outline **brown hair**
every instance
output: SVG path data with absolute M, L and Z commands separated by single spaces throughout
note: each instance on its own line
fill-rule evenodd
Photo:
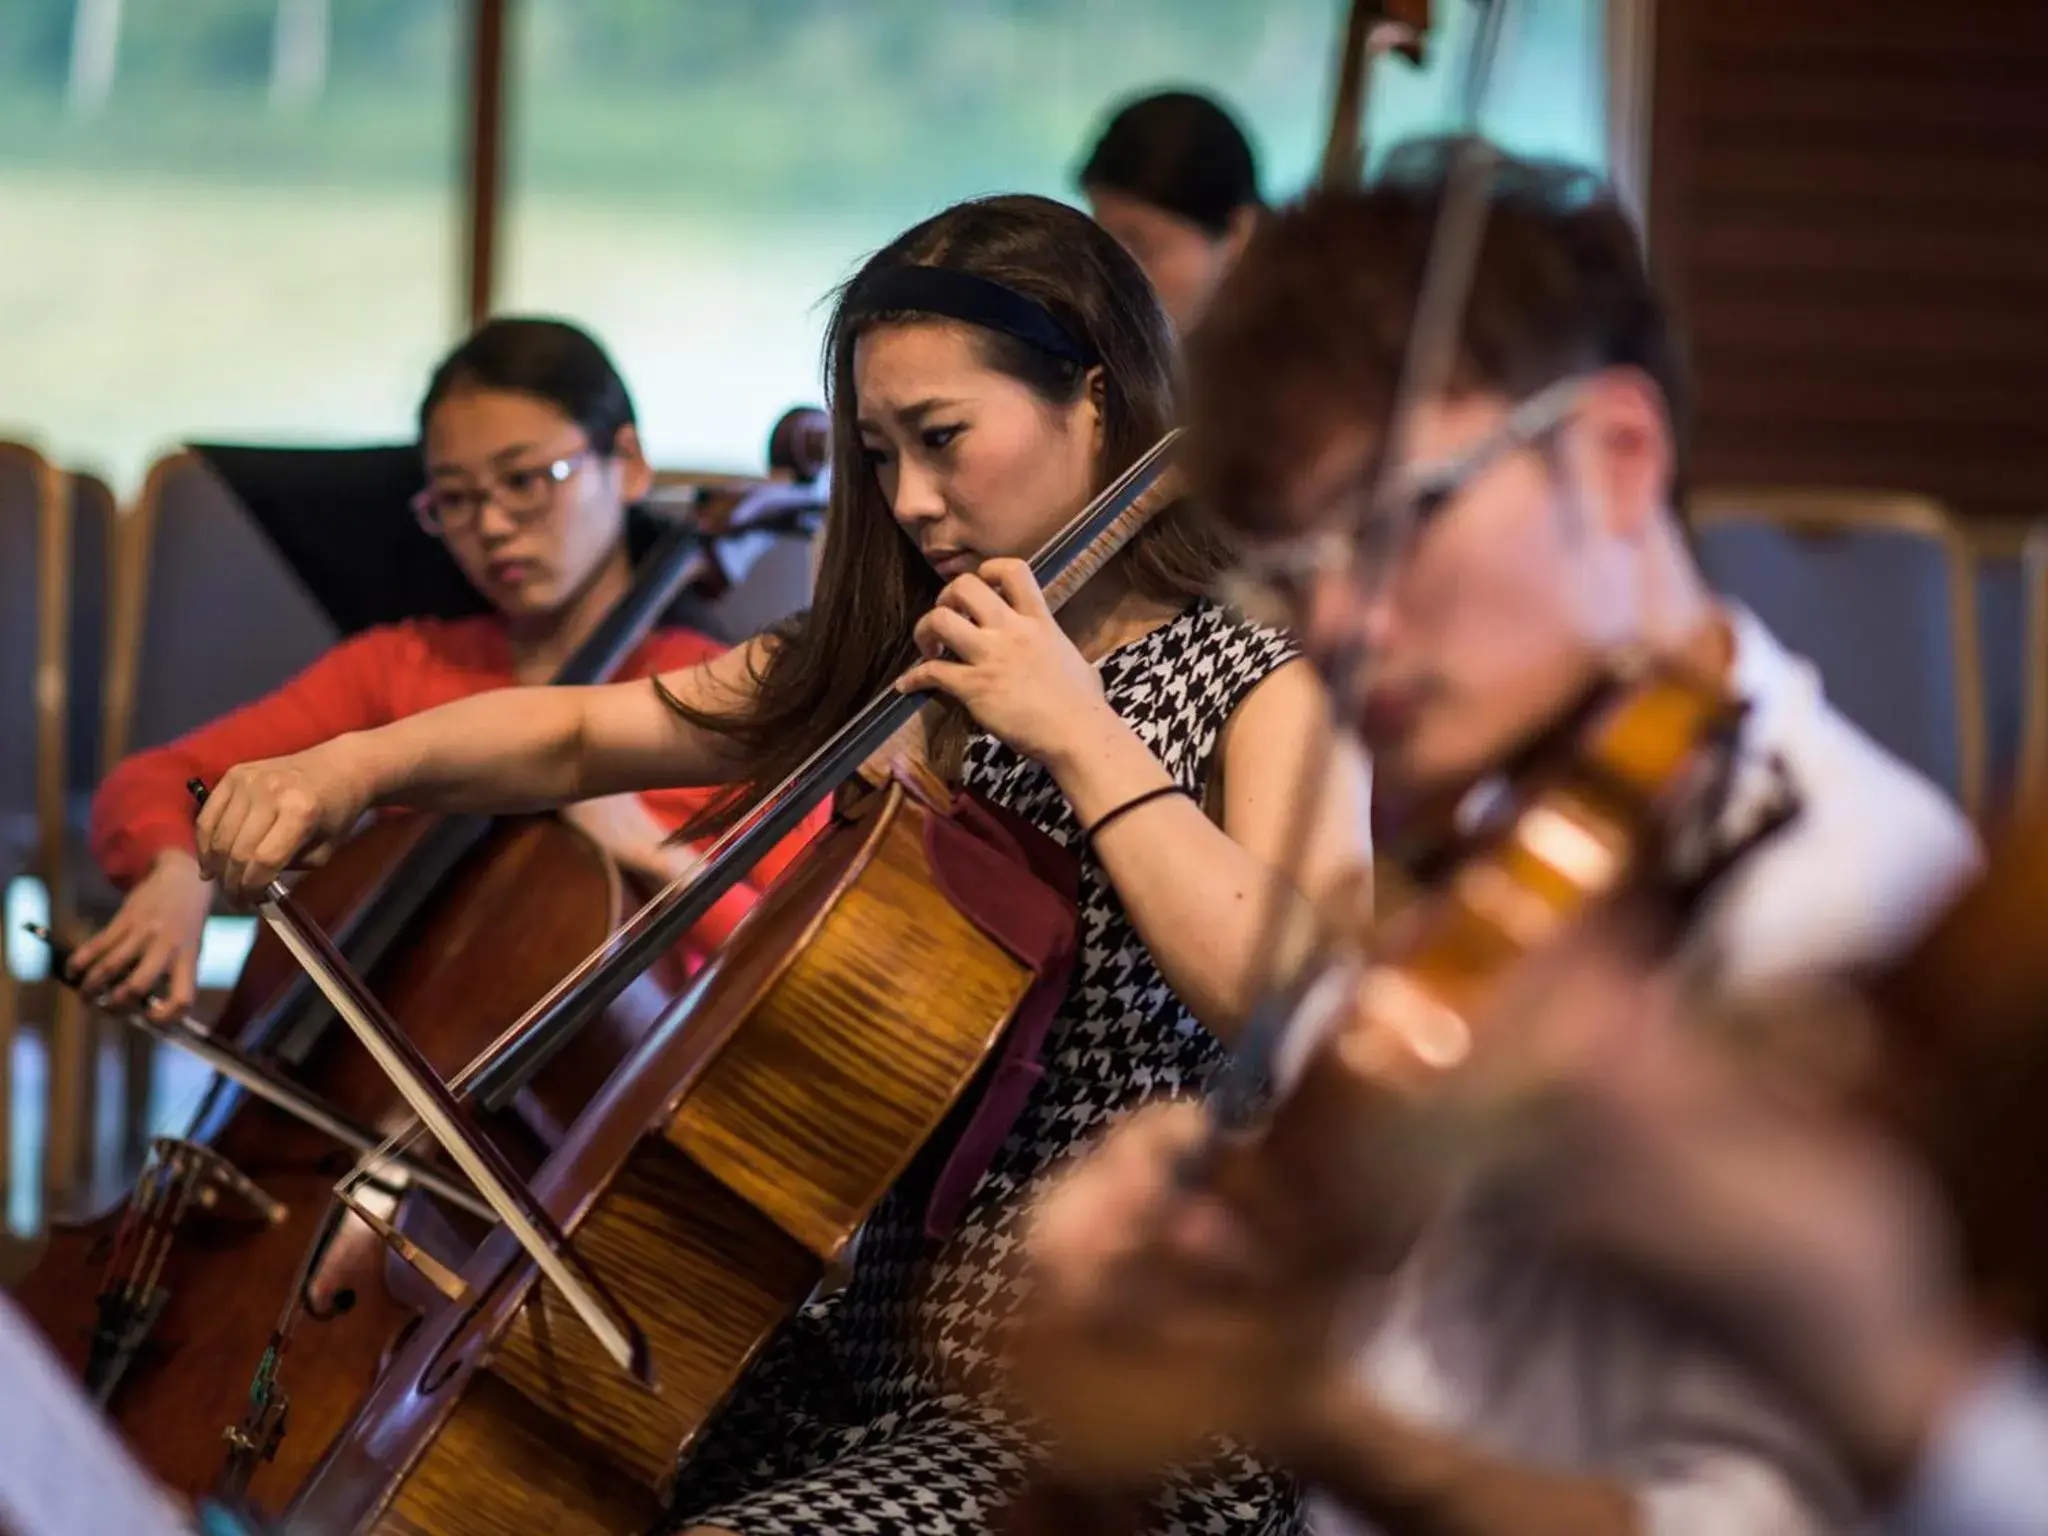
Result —
M 543 317 L 496 317 L 477 329 L 439 363 L 419 408 L 419 435 L 424 440 L 432 413 L 448 396 L 466 388 L 526 394 L 552 405 L 579 426 L 598 455 L 611 455 L 621 430 L 637 422 L 626 384 L 604 349 L 589 333 L 565 321 Z
M 944 586 L 896 524 L 855 428 L 854 354 L 860 336 L 876 325 L 935 318 L 912 311 L 864 312 L 853 302 L 870 273 L 910 265 L 950 268 L 1002 285 L 1038 304 L 1100 364 L 1104 437 L 1094 484 L 1105 486 L 1166 432 L 1174 420 L 1174 354 L 1170 328 L 1143 273 L 1119 244 L 1079 211 L 1048 199 L 1017 194 L 965 201 L 914 227 L 871 257 L 839 294 L 825 344 L 828 405 L 832 420 L 831 488 L 813 604 L 778 631 L 756 676 L 751 705 L 737 715 L 710 715 L 676 706 L 690 722 L 721 732 L 735 745 L 740 768 L 734 783 L 684 834 L 692 837 L 721 828 L 794 769 L 915 659 L 910 633 Z M 1218 531 L 1183 503 L 1164 512 L 1119 555 L 1126 578 L 1138 592 L 1159 602 L 1185 601 L 1207 590 L 1230 556 Z M 976 328 L 984 364 L 1025 384 L 1051 405 L 1071 405 L 1089 385 L 1089 367 L 1003 332 Z M 933 753 L 942 768 L 955 764 L 966 730 L 957 716 Z
M 1267 220 L 1227 278 L 1188 344 L 1191 459 L 1205 499 L 1235 526 L 1280 533 L 1276 492 L 1341 427 L 1375 420 L 1388 410 L 1451 164 L 1462 142 L 1437 138 L 1396 148 L 1379 178 L 1362 190 L 1318 191 Z M 1493 392 L 1517 401 L 1568 375 L 1619 365 L 1639 368 L 1662 392 L 1674 436 L 1674 505 L 1681 489 L 1688 449 L 1688 381 L 1680 341 L 1661 294 L 1650 278 L 1631 222 L 1606 185 L 1584 169 L 1503 157 L 1494 169 L 1483 237 L 1456 347 L 1451 386 L 1458 393 Z

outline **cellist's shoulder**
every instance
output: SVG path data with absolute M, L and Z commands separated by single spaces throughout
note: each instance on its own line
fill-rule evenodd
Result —
M 1311 664 L 1297 656 L 1283 662 L 1251 685 L 1223 724 L 1217 755 L 1225 774 L 1241 774 L 1248 770 L 1259 776 L 1298 764 L 1309 755 L 1328 752 L 1332 745 L 1330 695 Z
M 1371 862 L 1369 771 L 1362 751 L 1351 740 L 1334 735 L 1329 695 L 1313 668 L 1298 656 L 1279 665 L 1250 690 L 1225 724 L 1212 774 L 1220 793 L 1223 826 L 1235 840 L 1261 858 L 1277 864 L 1291 858 L 1296 801 L 1306 783 L 1316 782 L 1319 790 L 1301 881 L 1312 895 Z

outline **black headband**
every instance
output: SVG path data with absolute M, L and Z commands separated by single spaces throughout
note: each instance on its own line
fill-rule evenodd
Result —
M 1040 303 L 1002 284 L 956 269 L 926 265 L 905 264 L 874 270 L 859 280 L 847 303 L 847 319 L 858 320 L 882 313 L 902 311 L 924 313 L 965 322 L 1017 337 L 1047 352 L 1086 367 L 1099 361 L 1094 351 L 1079 340 Z

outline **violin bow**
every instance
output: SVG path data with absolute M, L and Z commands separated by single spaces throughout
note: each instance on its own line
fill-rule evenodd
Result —
M 433 1135 L 489 1207 L 623 1371 L 642 1387 L 654 1388 L 651 1351 L 643 1331 L 581 1259 L 555 1221 L 401 1029 L 384 1010 L 329 937 L 300 908 L 279 880 L 269 883 L 257 904 L 258 913 L 404 1098 L 419 1124 Z M 206 785 L 195 779 L 187 786 L 201 806 L 206 799 Z
M 1497 152 L 1478 136 L 1479 117 L 1495 67 L 1508 0 L 1472 0 L 1479 14 L 1460 94 L 1460 140 L 1440 203 L 1393 393 L 1365 469 L 1353 539 L 1380 545 L 1366 571 L 1365 601 L 1379 601 L 1413 535 L 1416 499 L 1404 489 L 1413 419 L 1419 406 L 1442 391 L 1454 363 L 1463 315 L 1483 237 Z M 1203 1179 L 1225 1137 L 1252 1128 L 1268 1098 L 1278 1057 L 1298 1029 L 1313 1028 L 1333 1014 L 1334 1006 L 1311 1008 L 1311 1002 L 1335 1000 L 1312 956 L 1289 968 L 1282 957 L 1293 904 L 1288 900 L 1307 861 L 1328 764 L 1327 753 L 1304 759 L 1273 880 L 1274 898 L 1264 916 L 1262 939 L 1252 952 L 1268 962 L 1240 1037 L 1207 1094 L 1208 1133 L 1180 1166 L 1181 1179 L 1190 1185 Z M 1370 658 L 1349 644 L 1329 661 L 1333 749 L 1356 727 L 1353 682 Z M 1354 6 L 1352 34 L 1362 30 L 1358 17 L 1364 5 Z M 1347 110 L 1346 93 L 1340 86 L 1338 112 Z M 1333 125 L 1333 149 L 1342 125 Z M 1363 85 L 1353 94 L 1362 105 Z M 1353 162 L 1363 164 L 1362 145 Z

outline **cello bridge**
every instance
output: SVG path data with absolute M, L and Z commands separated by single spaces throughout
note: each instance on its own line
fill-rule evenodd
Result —
M 97 1300 L 97 1318 L 90 1342 L 85 1376 L 87 1391 L 103 1405 L 109 1404 L 125 1373 L 146 1344 L 170 1296 L 160 1283 L 183 1224 L 197 1215 L 241 1216 L 273 1225 L 283 1220 L 288 1210 L 211 1148 L 176 1138 L 156 1138 L 129 1196 L 119 1234 Z

